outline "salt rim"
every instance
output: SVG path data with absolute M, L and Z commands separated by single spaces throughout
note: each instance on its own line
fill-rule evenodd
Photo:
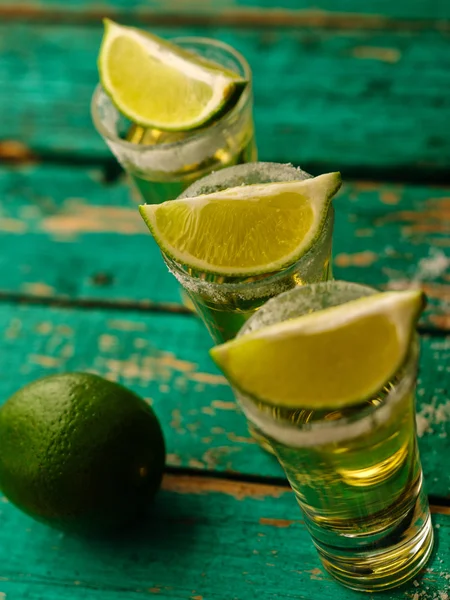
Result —
M 194 197 L 226 189 L 243 185 L 280 182 L 293 181 L 297 180 L 300 181 L 313 177 L 299 167 L 295 167 L 290 163 L 260 162 L 254 162 L 235 166 L 214 172 L 196 181 L 187 188 L 179 197 L 179 199 Z
M 175 173 L 182 170 L 185 165 L 194 162 L 200 163 L 214 152 L 216 148 L 226 148 L 231 154 L 235 154 L 250 141 L 253 134 L 253 128 L 248 127 L 244 124 L 251 121 L 250 105 L 243 105 L 242 112 L 233 114 L 233 120 L 228 123 L 224 121 L 239 108 L 239 103 L 232 109 L 231 113 L 210 127 L 206 126 L 198 130 L 195 135 L 189 135 L 178 141 L 154 145 L 137 144 L 120 138 L 116 133 L 120 116 L 119 112 L 99 83 L 94 93 L 92 101 L 92 114 L 95 127 L 103 137 L 108 146 L 119 162 L 127 170 L 132 169 L 136 174 L 140 174 L 144 177 L 151 173 Z

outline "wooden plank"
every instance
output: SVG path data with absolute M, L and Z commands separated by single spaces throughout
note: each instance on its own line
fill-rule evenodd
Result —
M 269 600 L 325 598 L 348 599 L 350 592 L 333 581 L 323 569 L 304 526 L 292 493 L 280 488 L 183 477 L 168 477 L 149 519 L 133 534 L 114 540 L 84 540 L 63 535 L 31 520 L 6 502 L 1 505 L 2 545 L 1 549 L 0 596 L 10 600 L 118 600 L 125 597 L 130 600 L 148 597 L 194 600 L 212 599 L 249 600 L 256 597 Z M 364 595 L 369 600 L 397 600 L 409 598 L 424 600 L 446 600 L 450 587 L 450 515 L 435 513 L 433 517 L 434 529 L 438 540 L 436 552 L 424 573 L 402 588 L 383 593 Z
M 435 19 L 444 19 L 450 16 L 449 4 L 443 0 L 432 0 L 426 3 L 421 0 L 402 1 L 394 3 L 389 0 L 366 0 L 363 4 L 358 0 L 280 0 L 276 2 L 272 0 L 189 0 L 173 0 L 169 3 L 164 0 L 110 0 L 103 2 L 84 0 L 47 0 L 41 3 L 34 0 L 1 0 L 0 5 L 0 13 L 7 17 L 20 19 L 39 16 L 53 18 L 57 10 L 59 19 L 64 14 L 81 15 L 85 20 L 100 15 L 123 13 L 128 19 L 132 16 L 142 18 L 146 16 L 161 17 L 165 15 L 176 17 L 199 19 L 203 17 L 215 18 L 219 20 L 240 19 L 247 19 L 252 16 L 259 23 L 266 17 L 269 22 L 270 18 L 280 19 L 283 14 L 288 18 L 298 15 L 323 17 L 324 21 L 329 16 L 342 13 L 348 17 L 368 15 L 375 23 L 375 18 L 384 23 L 389 19 L 422 19 L 428 21 Z
M 398 178 L 448 177 L 450 142 L 442 125 L 450 113 L 450 98 L 442 91 L 450 88 L 450 46 L 447 33 L 438 29 L 420 31 L 332 30 L 322 27 L 298 27 L 260 31 L 253 28 L 232 29 L 210 26 L 181 28 L 152 27 L 155 32 L 168 37 L 185 34 L 216 37 L 232 44 L 247 57 L 254 71 L 255 91 L 255 115 L 261 159 L 301 163 L 306 169 L 333 170 L 338 166 L 347 173 L 387 175 Z M 34 152 L 44 156 L 101 159 L 109 158 L 109 151 L 92 126 L 89 111 L 90 96 L 98 79 L 96 61 L 101 35 L 100 21 L 94 26 L 48 25 L 33 22 L 12 27 L 7 23 L 0 24 L 0 38 L 7 51 L 0 54 L 1 112 L 9 117 L 0 122 L 0 157 L 20 158 Z
M 3 200 L 0 210 L 0 267 L 3 275 L 0 281 L 0 292 L 3 296 L 11 294 L 71 300 L 118 302 L 125 304 L 148 303 L 180 305 L 179 285 L 168 273 L 159 253 L 137 211 L 137 200 L 130 197 L 129 189 L 125 181 L 121 180 L 109 185 L 102 182 L 102 171 L 83 167 L 60 167 L 44 164 L 12 169 L 0 168 L 0 196 Z M 443 187 L 379 184 L 368 182 L 346 182 L 343 191 L 335 201 L 336 213 L 334 252 L 335 277 L 395 289 L 422 284 L 429 297 L 429 307 L 422 323 L 428 327 L 450 329 L 450 189 Z
M 66 309 L 3 303 L 0 307 L 1 354 L 0 369 L 0 403 L 23 385 L 45 374 L 67 371 L 94 371 L 110 379 L 120 381 L 151 402 L 161 421 L 168 445 L 168 461 L 171 466 L 214 471 L 223 471 L 259 476 L 282 477 L 282 471 L 273 458 L 259 448 L 248 435 L 244 419 L 234 402 L 231 390 L 208 356 L 211 341 L 200 322 L 195 317 L 130 311 Z M 442 468 L 442 457 L 448 453 L 450 434 L 450 403 L 448 389 L 450 382 L 450 337 L 425 337 L 423 339 L 418 395 L 418 425 L 421 451 L 428 492 L 434 496 L 450 497 L 450 471 Z

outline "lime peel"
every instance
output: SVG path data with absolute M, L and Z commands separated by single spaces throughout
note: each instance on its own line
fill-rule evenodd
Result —
M 374 395 L 393 378 L 406 359 L 416 322 L 423 306 L 423 293 L 419 290 L 380 293 L 282 322 L 258 330 L 211 349 L 212 358 L 238 390 L 266 403 L 287 408 L 333 409 L 357 404 Z
M 143 205 L 139 207 L 140 213 L 163 252 L 180 264 L 205 272 L 233 276 L 249 276 L 273 272 L 284 268 L 295 262 L 309 250 L 322 231 L 332 198 L 341 186 L 340 173 L 329 173 L 305 180 L 240 186 L 213 193 L 170 201 L 157 205 Z

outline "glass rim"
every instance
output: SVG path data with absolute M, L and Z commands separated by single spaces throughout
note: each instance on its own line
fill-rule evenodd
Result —
M 240 337 L 246 334 L 248 329 L 251 327 L 253 322 L 262 314 L 269 311 L 272 305 L 279 303 L 280 299 L 281 299 L 291 296 L 301 295 L 306 293 L 311 290 L 319 290 L 331 287 L 340 287 L 344 285 L 348 288 L 359 289 L 363 292 L 369 292 L 370 295 L 382 292 L 372 286 L 364 284 L 342 280 L 331 279 L 329 280 L 305 284 L 301 286 L 297 286 L 291 289 L 281 293 L 267 301 L 263 307 L 258 312 L 253 315 L 243 324 L 236 337 Z M 259 327 L 253 331 L 256 331 L 262 327 Z M 283 321 L 275 321 L 279 323 Z
M 252 93 L 252 74 L 250 66 L 248 62 L 242 54 L 233 47 L 225 42 L 212 38 L 201 36 L 178 36 L 180 37 L 169 38 L 169 41 L 176 44 L 183 43 L 195 43 L 220 48 L 235 58 L 242 68 L 244 72 L 244 77 L 248 78 L 248 83 L 234 107 L 217 121 L 210 125 L 202 126 L 191 136 L 188 135 L 185 139 L 172 142 L 154 145 L 142 144 L 138 144 L 125 140 L 117 135 L 111 134 L 103 124 L 98 112 L 98 99 L 101 94 L 107 94 L 106 93 L 100 81 L 96 86 L 91 99 L 91 116 L 95 127 L 100 134 L 107 140 L 124 148 L 131 149 L 139 148 L 140 152 L 150 152 L 154 150 L 160 151 L 164 149 L 168 150 L 177 148 L 182 146 L 188 142 L 192 142 L 220 129 L 240 111 L 243 109 L 251 97 Z M 111 99 L 110 100 L 115 109 L 120 112 Z
M 294 426 L 287 422 L 279 423 L 258 408 L 255 402 L 262 402 L 261 398 L 255 397 L 232 386 L 239 404 L 247 418 L 267 435 L 282 443 L 292 447 L 309 447 L 341 442 L 365 435 L 369 435 L 372 430 L 388 421 L 390 415 L 404 395 L 409 390 L 413 388 L 416 380 L 419 351 L 419 335 L 415 332 L 410 341 L 407 356 L 395 375 L 399 378 L 386 395 L 384 402 L 361 414 L 330 421 L 323 420 Z M 366 290 L 370 290 L 376 293 L 380 291 L 375 288 L 360 284 L 338 280 L 331 280 L 297 287 L 282 293 L 269 301 L 243 325 L 237 336 L 245 335 L 246 331 L 261 310 L 267 310 L 267 306 L 276 302 L 279 298 L 294 294 L 300 294 L 308 289 L 345 283 Z M 270 408 L 270 403 L 263 403 Z
M 290 181 L 299 181 L 312 178 L 314 177 L 305 171 L 300 166 L 296 166 L 291 163 L 269 161 L 253 160 L 254 161 L 228 166 L 209 173 L 191 183 L 180 195 L 177 199 L 195 197 L 201 194 L 213 192 L 243 185 L 253 185 L 248 180 L 250 174 L 250 180 L 253 176 L 257 177 L 266 175 L 261 171 L 269 171 L 268 176 L 267 183 L 272 183 Z M 238 181 L 231 184 L 230 179 L 234 176 L 241 177 Z M 205 185 L 210 191 L 200 191 Z M 263 181 L 258 179 L 257 184 L 261 184 Z

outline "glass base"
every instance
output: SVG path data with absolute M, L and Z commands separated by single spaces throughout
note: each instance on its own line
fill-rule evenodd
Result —
M 367 549 L 359 551 L 355 549 L 346 551 L 322 545 L 317 540 L 313 540 L 325 568 L 334 578 L 347 587 L 355 590 L 369 592 L 387 590 L 401 585 L 416 576 L 425 565 L 431 554 L 433 547 L 433 529 L 427 500 L 423 492 L 419 495 L 413 508 L 391 534 L 386 537 L 384 548 L 381 540 L 372 551 Z

